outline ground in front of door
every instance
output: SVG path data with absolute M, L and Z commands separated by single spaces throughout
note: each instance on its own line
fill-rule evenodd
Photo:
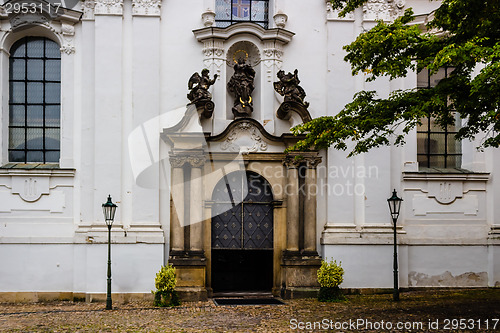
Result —
M 434 332 L 449 331 L 484 331 L 499 332 L 500 328 L 500 288 L 494 289 L 470 289 L 419 291 L 405 292 L 401 294 L 401 302 L 393 303 L 391 294 L 371 295 L 349 295 L 347 302 L 337 303 L 321 303 L 313 299 L 287 300 L 285 305 L 239 306 L 216 306 L 212 301 L 193 303 L 186 303 L 176 308 L 154 308 L 150 302 L 115 304 L 115 310 L 105 311 L 105 303 L 78 303 L 68 302 L 25 304 L 0 304 L 0 332 L 284 332 L 361 331 L 365 332 L 402 331 Z

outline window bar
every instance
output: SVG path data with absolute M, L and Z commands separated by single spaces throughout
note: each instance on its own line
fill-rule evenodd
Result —
M 24 126 L 24 163 L 27 163 L 27 154 L 28 150 L 27 143 L 27 133 L 28 121 L 27 123 L 28 114 L 27 110 L 28 106 L 27 104 L 28 92 L 27 86 L 28 84 L 27 79 L 28 81 L 28 65 L 27 67 L 28 59 L 28 55 L 27 53 L 28 49 L 27 45 L 28 45 L 29 38 L 26 38 L 26 41 L 23 46 L 25 50 L 24 57 L 25 70 L 24 77 L 24 87 L 25 91 L 24 98 L 24 109 L 25 113 Z

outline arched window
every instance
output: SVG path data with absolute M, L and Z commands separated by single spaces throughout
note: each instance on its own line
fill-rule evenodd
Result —
M 9 82 L 10 91 L 9 100 L 9 162 L 28 163 L 32 162 L 45 163 L 58 163 L 60 156 L 60 111 L 61 57 L 59 44 L 49 39 L 40 37 L 26 37 L 16 42 L 11 48 L 10 53 Z
M 216 0 L 216 16 L 215 18 L 217 27 L 226 27 L 239 22 L 251 22 L 256 23 L 267 29 L 269 20 L 269 0 Z

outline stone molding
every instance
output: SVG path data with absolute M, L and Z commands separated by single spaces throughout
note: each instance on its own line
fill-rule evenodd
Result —
M 379 20 L 388 21 L 392 21 L 403 13 L 405 4 L 405 0 L 368 0 L 363 6 L 363 21 L 372 21 Z
M 159 17 L 161 14 L 161 0 L 133 0 L 132 3 L 132 15 L 137 16 L 154 16 Z
M 182 168 L 186 163 L 191 165 L 191 167 L 196 168 L 202 168 L 205 164 L 207 159 L 206 156 L 202 155 L 195 154 L 191 155 L 185 154 L 171 154 L 169 158 L 170 163 L 173 168 Z
M 94 15 L 112 15 L 121 16 L 123 13 L 123 0 L 95 0 Z
M 308 157 L 304 157 L 304 160 L 308 169 L 316 169 L 319 163 L 321 163 L 322 159 L 322 157 L 320 156 L 306 156 Z

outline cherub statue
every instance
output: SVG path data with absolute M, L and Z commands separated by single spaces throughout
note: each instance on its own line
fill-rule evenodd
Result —
M 208 69 L 203 69 L 201 72 L 201 77 L 196 71 L 190 78 L 188 83 L 188 87 L 190 91 L 186 97 L 192 102 L 189 104 L 194 104 L 198 106 L 207 102 L 211 102 L 212 96 L 210 92 L 208 91 L 209 87 L 215 83 L 218 76 L 219 75 L 215 74 L 213 79 L 210 79 Z
M 279 80 L 278 82 L 274 82 L 274 87 L 277 92 L 284 97 L 285 102 L 291 101 L 299 103 L 303 105 L 307 108 L 309 105 L 309 103 L 304 101 L 306 94 L 303 88 L 299 85 L 300 81 L 298 77 L 298 71 L 299 70 L 295 69 L 294 74 L 290 73 L 286 74 L 283 70 L 278 71 L 277 76 Z

